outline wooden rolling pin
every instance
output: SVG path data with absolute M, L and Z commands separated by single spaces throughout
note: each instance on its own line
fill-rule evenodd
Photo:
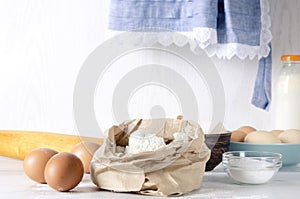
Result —
M 13 158 L 22 159 L 26 156 L 26 154 L 37 148 L 50 148 L 55 150 L 59 152 L 70 152 L 74 145 L 82 141 L 88 141 L 95 142 L 101 144 L 103 143 L 103 139 L 97 138 L 76 136 L 74 135 L 69 135 L 56 133 L 42 132 L 21 131 L 5 130 L 0 130 L 0 156 L 4 156 Z

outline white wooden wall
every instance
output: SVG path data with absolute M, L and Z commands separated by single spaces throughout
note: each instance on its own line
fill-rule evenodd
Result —
M 108 16 L 109 0 L 62 0 L 58 1 L 48 0 L 0 0 L 0 129 L 10 129 L 50 131 L 72 134 L 76 133 L 73 117 L 72 103 L 74 83 L 79 70 L 83 62 L 92 51 L 105 40 L 105 33 Z M 226 96 L 226 111 L 225 126 L 229 129 L 233 129 L 245 124 L 248 124 L 260 129 L 272 129 L 273 123 L 273 109 L 268 112 L 260 110 L 250 104 L 257 67 L 257 60 L 251 60 L 242 61 L 238 59 L 228 60 L 220 60 L 213 58 L 223 82 Z M 274 80 L 281 66 L 280 60 L 281 54 L 294 53 L 300 53 L 300 0 L 270 0 L 271 20 L 272 18 Z M 134 103 L 129 105 L 129 112 L 132 117 L 148 116 L 147 108 L 143 107 L 143 113 L 133 105 L 136 101 L 148 105 L 152 103 L 148 96 L 138 94 L 133 97 Z M 109 109 L 96 110 L 102 129 L 111 126 L 114 120 Z M 167 116 L 173 116 L 180 109 L 169 99 L 162 99 L 161 105 L 166 101 L 170 101 L 171 107 L 166 107 Z M 180 69 L 179 63 L 174 62 L 174 67 Z M 208 109 L 203 111 L 208 114 L 212 110 Z M 138 59 L 143 60 L 137 56 L 132 61 Z M 166 98 L 168 94 L 161 95 Z

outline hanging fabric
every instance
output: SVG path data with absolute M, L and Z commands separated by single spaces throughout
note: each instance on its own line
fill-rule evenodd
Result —
M 109 29 L 115 33 L 119 33 L 125 31 L 133 31 L 142 32 L 148 42 L 155 43 L 157 42 L 165 46 L 174 43 L 180 47 L 189 43 L 191 50 L 196 52 L 200 49 L 204 50 L 208 56 L 215 56 L 230 59 L 235 56 L 241 59 L 252 59 L 256 57 L 260 60 L 252 101 L 252 104 L 263 109 L 268 109 L 271 99 L 271 71 L 272 65 L 270 44 L 272 37 L 270 29 L 271 23 L 269 15 L 269 7 L 268 0 L 111 0 L 110 14 L 109 19 Z M 172 31 L 181 33 L 184 37 L 178 37 L 178 34 L 172 34 Z

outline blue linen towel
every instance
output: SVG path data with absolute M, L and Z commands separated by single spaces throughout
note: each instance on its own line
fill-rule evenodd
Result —
M 260 58 L 258 71 L 257 73 L 253 95 L 252 104 L 263 109 L 268 109 L 271 99 L 271 86 L 272 62 L 269 44 L 271 40 L 271 34 L 269 30 L 270 22 L 268 22 L 268 1 L 266 0 L 111 0 L 110 14 L 109 19 L 109 29 L 117 31 L 144 31 L 156 29 L 162 29 L 181 32 L 194 32 L 194 40 L 198 42 L 200 47 L 204 48 L 210 56 L 214 55 L 225 58 L 230 58 L 235 55 L 242 59 L 248 57 L 251 59 L 255 56 Z M 202 30 L 208 31 L 208 29 L 215 33 L 215 41 L 213 38 L 209 41 L 202 41 L 197 39 Z M 205 42 L 209 45 L 200 45 Z
M 259 63 L 258 70 L 255 82 L 254 90 L 253 95 L 251 102 L 256 106 L 266 110 L 269 110 L 271 99 L 272 75 L 271 77 L 272 71 L 272 49 L 269 54 L 266 58 L 259 59 Z M 271 50 L 271 44 L 270 45 L 269 44 Z

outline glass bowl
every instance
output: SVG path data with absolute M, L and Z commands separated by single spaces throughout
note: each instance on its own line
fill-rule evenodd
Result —
M 253 184 L 262 184 L 267 182 L 277 173 L 279 169 L 282 165 L 282 155 L 278 153 L 269 152 L 251 151 L 230 151 L 232 152 L 227 152 L 223 154 L 222 163 L 225 170 L 230 177 L 235 181 L 240 183 Z

